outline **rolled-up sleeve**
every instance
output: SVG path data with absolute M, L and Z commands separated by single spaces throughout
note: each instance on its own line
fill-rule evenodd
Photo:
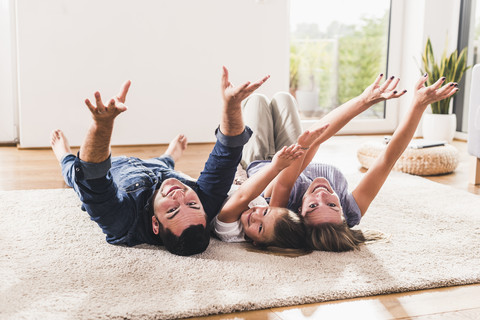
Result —
M 242 147 L 247 143 L 251 136 L 253 132 L 252 131 L 248 126 L 245 126 L 245 130 L 239 135 L 235 136 L 227 136 L 225 135 L 221 132 L 219 127 L 216 129 L 215 134 L 218 142 L 219 142 L 225 146 L 230 147 Z
M 111 167 L 111 154 L 107 159 L 102 162 L 98 163 L 85 162 L 81 160 L 78 155 L 74 163 L 75 173 L 77 179 L 82 180 L 90 180 L 100 178 L 106 176 L 108 172 Z

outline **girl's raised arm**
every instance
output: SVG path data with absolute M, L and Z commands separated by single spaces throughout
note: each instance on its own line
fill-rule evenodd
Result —
M 299 145 L 294 144 L 288 147 L 284 147 L 276 153 L 271 162 L 254 175 L 246 180 L 240 187 L 227 201 L 218 215 L 218 220 L 228 223 L 239 220 L 242 212 L 248 209 L 248 204 L 262 193 L 270 182 L 285 168 L 294 162 L 298 158 L 302 156 L 304 152 Z

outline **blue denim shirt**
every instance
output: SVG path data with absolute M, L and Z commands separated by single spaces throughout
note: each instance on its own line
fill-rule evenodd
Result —
M 110 157 L 102 163 L 88 163 L 72 155 L 65 157 L 62 161 L 62 172 L 67 183 L 72 186 L 79 196 L 82 203 L 82 209 L 88 212 L 92 220 L 98 224 L 106 235 L 107 242 L 114 244 L 123 244 L 132 246 L 143 243 L 154 244 L 162 244 L 160 238 L 152 233 L 152 212 L 150 207 L 153 194 L 165 179 L 176 178 L 196 191 L 207 215 L 208 224 L 219 211 L 233 182 L 236 170 L 241 158 L 243 147 L 253 133 L 247 126 L 243 133 L 237 136 L 226 136 L 217 129 L 215 133 L 217 141 L 197 181 L 182 173 L 175 171 L 173 159 L 167 156 L 145 160 L 132 157 Z

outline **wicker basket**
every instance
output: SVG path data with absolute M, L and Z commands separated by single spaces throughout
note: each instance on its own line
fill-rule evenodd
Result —
M 457 149 L 451 145 L 448 144 L 444 146 L 424 148 L 422 149 L 407 148 L 394 166 L 393 170 L 421 176 L 444 174 L 453 172 L 459 164 L 459 153 Z M 386 148 L 386 144 L 379 142 L 369 142 L 364 144 L 357 150 L 357 156 L 362 166 L 368 169 L 379 155 Z

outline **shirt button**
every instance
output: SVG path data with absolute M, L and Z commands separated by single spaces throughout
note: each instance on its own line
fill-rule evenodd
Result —
M 139 183 L 136 183 L 137 188 L 139 185 Z
M 75 171 L 78 172 L 81 170 L 78 168 L 76 168 Z

